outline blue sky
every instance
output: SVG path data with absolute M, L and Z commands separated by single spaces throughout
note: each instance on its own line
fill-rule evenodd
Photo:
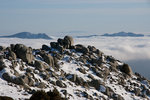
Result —
M 61 32 L 76 31 L 85 31 L 85 32 L 101 34 L 106 33 L 110 33 L 122 31 L 131 32 L 143 33 L 147 34 L 150 33 L 150 1 L 148 0 L 0 0 L 0 34 L 4 34 L 5 33 L 9 34 L 14 33 L 25 31 L 36 33 L 42 32 L 43 33 L 53 34 Z

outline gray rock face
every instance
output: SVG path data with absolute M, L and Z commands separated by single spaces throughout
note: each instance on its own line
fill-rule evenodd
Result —
M 6 48 L 4 46 L 0 46 L 0 51 L 2 51 Z
M 15 52 L 17 56 L 17 57 L 21 58 L 24 62 L 31 63 L 34 59 L 34 57 L 32 53 L 32 48 L 29 47 L 29 48 L 22 44 L 16 44 L 15 47 Z
M 64 85 L 62 81 L 58 80 L 56 81 L 56 85 L 60 87 L 64 87 Z
M 56 42 L 51 42 L 50 45 L 51 47 L 57 49 L 58 43 Z
M 57 39 L 58 44 L 63 46 L 64 44 L 64 40 L 59 38 L 58 41 Z
M 38 84 L 38 88 L 42 88 L 41 89 L 46 87 L 46 84 L 42 82 L 41 82 Z
M 3 58 L 1 58 L 0 61 L 0 71 L 4 69 L 6 67 L 3 61 Z
M 74 43 L 74 41 L 72 37 L 70 36 L 65 36 L 64 39 L 64 47 L 66 48 L 70 48 Z
M 37 61 L 37 59 L 34 64 L 34 66 L 35 66 L 37 70 L 42 71 L 48 68 L 48 66 L 47 66 L 43 63 L 41 61 Z
M 18 85 L 23 85 L 24 84 L 23 80 L 19 77 L 14 78 L 7 73 L 4 73 L 2 76 L 4 80 L 9 81 L 7 82 L 11 82 Z
M 100 85 L 103 83 L 99 80 L 95 80 L 97 79 L 93 80 L 87 84 L 89 84 L 89 86 L 95 87 L 96 90 L 99 90 L 100 89 Z
M 16 58 L 17 58 L 15 53 L 13 51 L 9 51 L 8 56 L 9 54 L 9 59 L 16 60 Z
M 134 91 L 136 96 L 140 95 L 141 90 L 138 88 L 134 89 Z
M 46 50 L 47 51 L 51 49 L 46 45 L 42 45 L 42 50 Z
M 124 98 L 120 95 L 115 95 L 115 97 L 113 97 L 113 100 L 124 100 Z
M 89 52 L 89 49 L 84 46 L 80 44 L 76 45 L 75 44 L 75 49 L 78 53 L 79 52 L 86 54 Z
M 53 57 L 49 54 L 44 54 L 43 57 L 44 60 L 49 66 L 54 67 L 54 61 Z
M 63 46 L 62 46 L 56 42 L 51 42 L 50 44 L 52 48 L 54 48 L 58 50 L 58 52 L 59 50 L 61 54 L 62 53 L 64 49 Z
M 121 71 L 129 75 L 130 77 L 133 73 L 131 67 L 127 64 L 123 64 L 123 66 L 121 66 Z

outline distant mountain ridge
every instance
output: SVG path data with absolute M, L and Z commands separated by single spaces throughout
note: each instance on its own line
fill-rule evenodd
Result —
M 102 36 L 115 37 L 119 36 L 122 37 L 143 37 L 145 35 L 141 34 L 137 34 L 130 32 L 119 32 L 117 33 L 109 34 L 107 33 L 100 36 Z
M 12 34 L 14 35 L 4 36 L 0 36 L 2 38 L 17 38 L 30 39 L 53 39 L 47 35 L 48 34 L 42 33 L 35 34 L 28 32 L 19 32 L 21 33 Z

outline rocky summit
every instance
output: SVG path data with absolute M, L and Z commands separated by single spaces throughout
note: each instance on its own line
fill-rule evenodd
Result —
M 150 81 L 142 76 L 138 73 L 134 73 L 129 65 L 122 62 L 118 60 L 111 56 L 106 55 L 101 51 L 93 46 L 85 46 L 81 44 L 74 45 L 74 41 L 75 42 L 71 36 L 66 36 L 62 39 L 60 38 L 56 41 L 50 43 L 50 45 L 43 45 L 40 49 L 35 49 L 31 47 L 28 47 L 22 44 L 12 44 L 8 47 L 0 46 L 0 98 L 7 98 L 10 100 L 16 99 L 15 100 L 59 100 L 150 100 Z

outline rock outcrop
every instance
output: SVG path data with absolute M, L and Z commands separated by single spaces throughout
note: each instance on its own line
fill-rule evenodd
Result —
M 85 46 L 81 44 L 74 44 L 74 39 L 70 36 L 66 36 L 62 39 L 59 38 L 56 42 L 51 42 L 50 45 L 43 45 L 41 49 L 33 49 L 22 44 L 10 45 L 11 46 L 4 49 L 0 49 L 0 77 L 7 82 L 13 86 L 18 87 L 21 94 L 23 89 L 27 95 L 31 96 L 30 100 L 34 100 L 38 93 L 41 95 L 41 99 L 43 99 L 43 96 L 47 96 L 46 99 L 53 98 L 49 96 L 51 92 L 39 92 L 38 91 L 36 95 L 35 92 L 37 89 L 41 90 L 49 90 L 47 89 L 53 90 L 55 87 L 61 95 L 66 100 L 75 100 L 80 99 L 85 100 L 89 99 L 90 100 L 107 100 L 111 99 L 114 100 L 139 99 L 143 100 L 146 99 L 150 100 L 150 81 L 142 76 L 138 73 L 134 74 L 130 66 L 118 60 L 111 56 L 106 55 L 94 46 Z M 33 96 L 30 94 L 35 94 Z M 52 94 L 54 96 L 53 92 Z
M 32 48 L 30 47 L 26 47 L 25 45 L 21 44 L 16 44 L 14 48 L 11 49 L 14 49 L 15 54 L 16 52 L 17 57 L 22 59 L 24 62 L 31 63 L 34 59 L 34 57 L 32 53 Z

